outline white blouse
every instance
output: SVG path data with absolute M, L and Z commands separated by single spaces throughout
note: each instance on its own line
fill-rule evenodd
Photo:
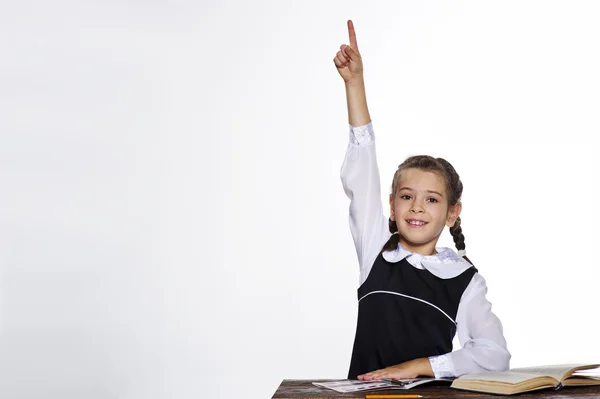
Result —
M 357 127 L 350 126 L 350 140 L 341 170 L 341 178 L 344 190 L 350 200 L 349 219 L 351 231 L 358 257 L 360 269 L 360 286 L 366 280 L 373 264 L 381 249 L 391 235 L 388 228 L 388 218 L 384 216 L 381 198 L 380 179 L 376 156 L 374 131 L 370 121 L 368 125 Z M 491 303 L 486 299 L 487 287 L 484 279 L 480 274 L 476 273 L 462 295 L 456 318 L 457 332 L 462 348 L 443 355 L 428 357 L 436 377 L 455 377 L 465 374 L 486 371 L 502 371 L 508 369 L 510 357 L 500 320 L 491 310 Z M 398 262 L 405 258 L 410 264 L 419 269 L 426 269 L 438 277 L 443 279 L 455 277 L 472 266 L 450 248 L 436 248 L 438 254 L 426 256 L 410 252 L 400 245 L 396 250 L 384 252 L 383 257 L 390 262 Z

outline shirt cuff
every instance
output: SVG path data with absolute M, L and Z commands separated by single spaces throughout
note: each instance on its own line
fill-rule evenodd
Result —
M 375 141 L 374 133 L 371 121 L 366 125 L 355 127 L 349 124 L 350 130 L 349 134 L 351 143 L 357 145 L 369 144 Z
M 429 357 L 429 359 L 435 378 L 455 377 L 456 375 L 453 362 L 448 354 L 444 355 L 436 356 Z

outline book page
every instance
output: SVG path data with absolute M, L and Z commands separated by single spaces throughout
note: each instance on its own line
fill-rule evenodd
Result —
M 405 390 L 424 384 L 439 383 L 449 384 L 455 379 L 451 378 L 439 378 L 441 379 L 420 377 L 418 378 L 399 380 L 393 380 L 371 381 L 349 380 L 343 380 L 320 382 L 312 382 L 313 385 L 334 390 L 338 392 L 343 393 L 367 391 L 382 390 L 382 389 Z
M 596 378 L 600 378 L 600 367 L 596 367 L 587 369 L 580 370 L 576 370 L 573 374 L 573 376 L 583 376 Z
M 515 373 L 511 371 L 504 372 L 487 372 L 471 374 L 464 375 L 457 378 L 457 380 L 469 380 L 488 381 L 505 383 L 512 384 L 516 384 L 532 379 L 541 377 L 539 374 Z
M 340 393 L 357 392 L 370 390 L 387 389 L 405 389 L 401 385 L 393 384 L 389 382 L 377 381 L 342 380 L 338 381 L 318 382 L 312 382 L 313 385 L 334 390 Z
M 565 379 L 564 384 L 567 386 L 590 385 L 600 385 L 600 367 L 595 367 L 593 368 L 588 368 L 580 370 L 576 370 L 572 375 Z
M 586 368 L 590 366 L 585 364 L 562 364 L 558 365 L 554 365 L 540 366 L 520 368 L 516 368 L 510 369 L 511 372 L 522 373 L 535 374 L 539 376 L 550 376 L 554 378 L 558 381 L 562 381 L 566 376 L 570 375 L 571 371 L 575 368 L 581 367 Z

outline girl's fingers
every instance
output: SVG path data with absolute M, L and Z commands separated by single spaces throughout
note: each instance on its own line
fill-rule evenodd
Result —
M 350 57 L 348 53 L 348 49 L 351 49 L 346 45 L 344 44 L 340 46 L 340 51 L 346 58 L 350 59 Z
M 337 51 L 339 52 L 335 55 L 344 63 L 349 63 L 350 61 L 350 59 L 344 55 L 342 51 Z
M 353 61 L 358 61 L 360 57 L 358 53 L 350 46 L 344 45 L 342 45 L 342 51 L 347 58 Z
M 333 60 L 337 68 L 342 68 L 345 66 L 338 60 L 337 56 L 336 58 L 335 56 Z
M 387 376 L 388 376 L 389 372 L 384 369 L 379 369 L 381 370 L 372 371 L 374 372 L 369 373 L 370 378 L 378 380 Z
M 356 33 L 353 24 L 351 20 L 348 20 L 347 24 L 348 26 L 349 37 L 350 45 L 355 51 L 358 51 L 358 47 L 356 37 Z
M 340 47 L 339 53 L 341 53 L 344 57 L 349 59 L 348 53 L 346 51 L 349 47 L 347 45 L 343 44 Z
M 347 66 L 349 63 L 349 61 L 338 52 L 338 55 L 337 53 L 336 58 L 342 66 Z
M 375 372 L 371 372 L 364 375 L 363 376 L 365 380 L 376 380 L 380 378 L 381 377 L 381 373 L 377 371 L 373 371 Z

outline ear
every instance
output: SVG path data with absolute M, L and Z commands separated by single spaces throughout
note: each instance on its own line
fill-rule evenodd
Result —
M 390 208 L 390 220 L 395 221 L 394 205 L 393 198 L 393 194 L 390 194 L 389 200 Z
M 460 201 L 459 202 L 449 209 L 448 215 L 446 223 L 448 227 L 453 227 L 462 210 L 462 205 Z

